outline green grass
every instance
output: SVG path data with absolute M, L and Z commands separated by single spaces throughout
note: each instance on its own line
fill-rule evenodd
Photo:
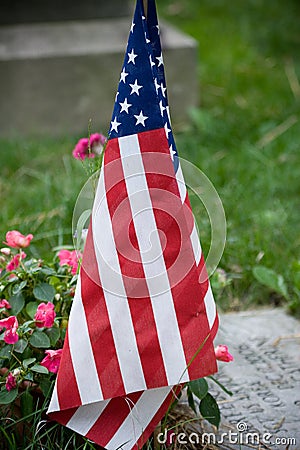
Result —
M 299 272 L 295 273 L 295 260 L 299 259 L 299 221 L 300 193 L 299 171 L 300 163 L 299 148 L 300 126 L 300 34 L 299 27 L 300 3 L 290 0 L 283 5 L 281 1 L 238 0 L 227 2 L 219 0 L 183 0 L 179 1 L 161 0 L 159 4 L 163 13 L 176 25 L 199 41 L 199 68 L 201 109 L 191 113 L 191 121 L 184 132 L 176 134 L 180 154 L 200 167 L 215 185 L 223 202 L 227 218 L 228 234 L 225 252 L 220 264 L 233 280 L 220 298 L 224 307 L 246 307 L 253 302 L 267 304 L 278 299 L 255 281 L 251 269 L 259 263 L 271 268 L 288 280 L 291 297 L 295 296 L 294 289 L 294 280 L 299 277 Z M 209 237 L 204 227 L 202 240 L 204 248 Z
M 175 132 L 180 155 L 199 166 L 211 180 L 219 193 L 225 208 L 228 230 L 226 249 L 220 264 L 231 283 L 223 289 L 216 290 L 222 308 L 243 308 L 254 304 L 268 304 L 279 299 L 255 280 L 251 269 L 259 263 L 283 275 L 288 284 L 290 295 L 295 298 L 295 284 L 299 277 L 299 267 L 293 263 L 299 259 L 299 199 L 300 75 L 300 35 L 299 26 L 300 6 L 297 0 L 287 0 L 284 4 L 279 0 L 233 0 L 229 3 L 222 0 L 157 0 L 160 14 L 199 41 L 199 77 L 201 109 L 192 111 L 189 123 L 178 126 Z M 7 229 L 20 229 L 23 233 L 32 232 L 35 236 L 32 250 L 45 256 L 53 246 L 72 243 L 71 228 L 72 212 L 77 195 L 87 176 L 79 162 L 72 160 L 70 153 L 79 136 L 68 136 L 62 139 L 12 140 L 0 142 L 0 164 L 1 216 L 0 233 L 3 238 Z M 201 231 L 203 247 L 206 253 L 210 235 L 207 217 L 202 218 L 201 209 L 196 204 L 195 208 Z M 296 300 L 296 311 L 300 302 Z
M 1 197 L 1 211 L 2 215 L 1 228 L 1 237 L 5 237 L 6 229 L 19 229 L 24 233 L 31 232 L 35 235 L 31 247 L 36 256 L 46 256 L 50 249 L 58 245 L 67 244 L 72 244 L 72 235 L 71 228 L 73 208 L 78 194 L 87 177 L 80 162 L 74 160 L 70 154 L 77 139 L 71 136 L 63 139 L 53 139 L 47 138 L 31 140 L 19 140 L 1 141 L 1 151 L 0 155 L 1 173 L 0 183 Z

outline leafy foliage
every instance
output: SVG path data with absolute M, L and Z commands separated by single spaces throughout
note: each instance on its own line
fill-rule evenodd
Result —
M 72 273 L 73 266 L 60 263 L 56 251 L 51 262 L 46 262 L 40 259 L 30 258 L 20 259 L 13 271 L 9 270 L 10 262 L 16 255 L 18 250 L 5 248 L 1 250 L 0 273 L 0 409 L 0 440 L 6 448 L 16 449 L 33 448 L 40 448 L 32 434 L 33 426 L 37 426 L 39 422 L 46 421 L 45 430 L 38 437 L 38 442 L 45 444 L 45 448 L 53 449 L 50 436 L 58 435 L 62 432 L 59 425 L 48 425 L 48 420 L 45 414 L 56 371 L 56 365 L 43 365 L 48 349 L 60 353 L 63 343 L 70 310 L 75 290 L 77 276 Z M 45 322 L 40 322 L 38 312 L 42 306 L 43 313 L 40 317 L 45 318 Z M 6 336 L 6 330 L 10 326 L 14 341 L 10 341 L 12 335 Z M 95 448 L 91 445 L 85 448 Z M 9 318 L 14 320 L 8 323 Z
M 278 275 L 274 270 L 267 268 L 263 266 L 255 266 L 253 269 L 253 274 L 257 281 L 258 281 L 269 288 L 274 291 L 281 295 L 286 299 L 289 300 L 289 297 L 286 285 L 282 275 Z

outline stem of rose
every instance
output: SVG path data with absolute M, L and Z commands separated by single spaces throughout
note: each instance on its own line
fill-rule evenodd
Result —
M 26 272 L 26 269 L 22 261 L 22 249 L 19 249 L 20 259 L 19 258 L 20 265 L 25 272 Z
M 16 356 L 12 350 L 11 353 L 11 354 L 16 360 L 21 366 L 22 364 L 22 363 Z

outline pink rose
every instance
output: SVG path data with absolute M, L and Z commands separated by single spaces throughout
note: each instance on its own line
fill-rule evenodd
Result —
M 2 250 L 0 250 L 2 254 L 4 254 L 6 256 L 10 256 L 11 252 L 11 249 L 6 247 L 2 248 L 0 249 Z
M 36 326 L 39 328 L 44 328 L 42 327 L 51 328 L 53 325 L 56 314 L 54 310 L 54 304 L 50 302 L 49 301 L 46 305 L 45 303 L 40 303 L 35 314 L 34 319 L 36 322 Z
M 226 345 L 218 345 L 215 349 L 215 353 L 216 359 L 220 361 L 227 362 L 233 361 L 233 356 L 229 353 L 228 348 Z
M 74 158 L 82 160 L 86 158 L 94 158 L 96 154 L 101 154 L 105 143 L 107 139 L 103 134 L 95 133 L 90 136 L 90 139 L 86 138 L 81 138 L 77 143 L 72 153 Z
M 93 153 L 100 155 L 102 153 L 103 149 L 104 146 L 107 140 L 105 136 L 101 134 L 97 133 L 90 135 L 90 145 Z
M 10 317 L 0 320 L 0 330 L 1 332 L 2 328 L 6 328 L 6 330 L 4 334 L 4 341 L 8 344 L 14 344 L 18 341 L 19 337 L 17 333 L 18 323 L 18 319 L 14 316 L 10 316 Z
M 17 384 L 16 385 L 16 380 L 12 373 L 10 372 L 7 377 L 6 380 L 5 386 L 7 391 L 11 391 L 12 389 L 16 388 Z
M 2 308 L 11 309 L 11 305 L 9 303 L 6 299 L 1 299 L 0 302 L 0 308 Z
M 58 371 L 61 358 L 62 350 L 63 349 L 58 349 L 60 350 L 46 350 L 45 352 L 47 356 L 42 360 L 40 364 L 45 367 L 50 371 L 48 372 L 57 373 Z
M 22 251 L 21 254 L 16 254 L 7 265 L 6 268 L 7 271 L 11 271 L 15 270 L 19 267 L 21 258 L 24 259 L 26 256 L 25 252 Z
M 75 250 L 71 251 L 67 250 L 61 250 L 58 254 L 59 261 L 60 266 L 66 265 L 70 267 L 71 267 L 71 273 L 75 275 L 77 273 L 78 267 L 78 262 L 82 255 L 80 252 L 76 252 Z
M 87 138 L 81 138 L 76 145 L 72 153 L 74 157 L 74 158 L 78 159 L 83 160 L 88 157 L 94 157 L 95 155 L 91 152 L 89 152 L 89 139 Z
M 24 248 L 29 246 L 32 239 L 33 239 L 33 235 L 31 234 L 27 234 L 29 235 L 25 236 L 18 231 L 14 230 L 12 231 L 8 231 L 6 234 L 6 243 L 9 247 L 16 248 Z

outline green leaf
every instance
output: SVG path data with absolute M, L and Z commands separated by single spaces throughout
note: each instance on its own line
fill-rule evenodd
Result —
M 203 417 L 204 418 L 213 425 L 214 425 L 218 428 L 219 426 L 221 417 L 220 416 L 220 411 L 217 403 L 213 396 L 209 393 L 207 393 L 207 394 L 201 401 L 199 407 L 200 412 Z
M 283 277 L 271 269 L 264 266 L 257 266 L 253 268 L 253 274 L 257 281 L 271 289 L 271 290 L 276 292 L 281 295 L 289 301 L 289 297 L 286 285 Z
M 42 301 L 52 301 L 55 295 L 55 291 L 54 287 L 47 283 L 40 283 L 33 289 L 33 293 L 35 298 Z
M 49 372 L 47 368 L 38 364 L 33 365 L 35 366 L 30 367 L 30 369 L 31 371 L 43 374 L 48 374 Z
M 208 391 L 208 385 L 205 379 L 203 378 L 189 382 L 188 384 L 190 389 L 193 394 L 201 400 L 207 395 Z
M 26 305 L 26 312 L 31 319 L 33 319 L 36 312 L 39 304 L 36 302 L 31 302 Z
M 49 348 L 50 346 L 50 340 L 48 336 L 44 332 L 40 331 L 35 331 L 31 336 L 29 341 L 31 345 L 37 348 Z
M 33 374 L 29 372 L 30 373 L 28 373 L 24 376 L 24 380 L 33 381 Z
M 212 376 L 208 376 L 208 378 L 209 378 L 217 384 L 224 392 L 230 396 L 234 395 L 233 394 L 233 392 L 229 390 L 219 381 Z
M 33 397 L 28 390 L 25 390 L 23 394 L 21 396 L 21 409 L 22 417 L 23 419 L 31 415 L 34 409 L 33 401 Z
M 23 360 L 22 365 L 23 363 L 24 368 L 27 368 L 36 361 L 36 358 L 30 358 Z
M 19 353 L 22 354 L 25 350 L 27 346 L 27 341 L 23 339 L 19 339 L 14 346 L 14 350 Z
M 44 274 L 45 275 L 54 275 L 56 273 L 52 268 L 48 267 L 44 267 L 40 269 L 40 272 Z
M 191 409 L 197 414 L 196 406 L 194 400 L 193 394 L 191 390 L 188 387 L 187 391 L 188 403 Z
M 11 349 L 12 351 L 11 345 L 5 345 L 5 346 L 1 348 L 0 353 L 0 359 L 10 359 L 11 357 Z
M 11 297 L 10 296 L 9 302 L 11 306 L 11 311 L 12 315 L 17 315 L 23 308 L 25 304 L 25 301 L 22 293 L 20 292 L 18 293 L 17 293 Z
M 45 330 L 45 332 L 48 336 L 50 340 L 51 346 L 55 346 L 55 345 L 60 337 L 60 329 L 55 327 Z
M 22 290 L 27 284 L 27 280 L 22 281 L 21 283 L 17 283 L 13 286 L 12 293 L 15 295 L 22 291 Z
M 60 284 L 61 284 L 61 280 L 59 278 L 55 276 L 51 276 L 49 279 L 49 281 L 50 285 L 55 286 L 56 286 Z
M 10 390 L 12 391 L 7 391 L 5 388 L 0 391 L 0 404 L 8 404 L 14 401 L 18 394 L 18 390 L 17 388 Z
M 47 398 L 50 393 L 51 389 L 53 385 L 53 382 L 48 378 L 50 377 L 42 377 L 42 378 L 39 383 L 39 386 L 42 391 L 43 395 Z

